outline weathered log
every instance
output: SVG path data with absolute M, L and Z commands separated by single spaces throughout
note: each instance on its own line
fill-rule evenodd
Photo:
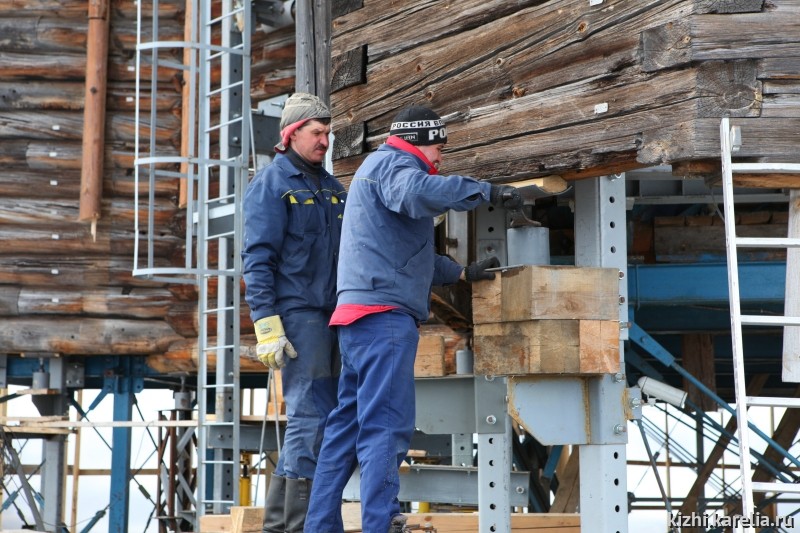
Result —
M 54 54 L 31 52 L 20 52 L 0 51 L 0 76 L 4 81 L 19 80 L 29 81 L 33 79 L 45 79 L 51 81 L 57 81 L 82 80 L 85 74 L 86 58 L 84 52 L 71 54 L 64 53 Z M 136 78 L 135 61 L 129 57 L 111 56 L 109 60 L 109 80 L 134 82 Z M 159 82 L 172 84 L 181 71 L 161 65 L 157 72 Z M 150 79 L 152 75 L 152 67 L 144 62 L 140 67 L 140 72 L 142 79 Z
M 74 254 L 68 257 L 62 254 L 49 256 L 23 255 L 6 255 L 0 256 L 0 284 L 10 284 L 26 286 L 51 287 L 63 288 L 72 287 L 76 288 L 118 286 L 143 287 L 164 287 L 164 282 L 144 279 L 132 276 L 132 262 L 130 257 L 102 257 Z M 156 257 L 155 266 L 171 266 L 171 262 Z
M 610 117 L 621 116 L 694 100 L 697 109 L 693 116 L 719 116 L 723 112 L 738 116 L 757 116 L 760 110 L 760 85 L 757 81 L 754 61 L 727 63 L 704 63 L 696 69 L 678 70 L 656 76 L 646 75 L 634 67 L 603 79 L 590 79 L 556 89 L 518 98 L 506 103 L 492 105 L 473 110 L 448 122 L 448 140 L 455 146 L 468 146 L 475 131 L 481 131 L 489 139 L 501 139 L 525 133 L 545 131 L 560 127 L 606 121 Z M 729 78 L 730 84 L 720 83 L 721 78 Z M 598 111 L 597 105 L 603 105 L 604 111 Z
M 347 14 L 359 9 L 363 8 L 363 0 L 338 0 L 340 1 L 333 2 L 331 7 L 332 11 L 331 15 L 333 19 Z
M 77 197 L 80 185 L 80 174 L 72 167 L 47 167 L 51 170 L 55 170 L 59 172 L 33 172 L 26 170 L 9 169 L 4 170 L 3 185 L 0 189 L 0 197 L 15 198 L 26 197 L 34 199 L 48 198 L 65 199 L 73 199 Z M 135 193 L 135 178 L 118 171 L 110 171 L 106 176 L 104 183 L 104 189 L 108 195 L 133 198 Z M 160 198 L 167 198 L 174 205 L 177 192 L 177 179 L 162 179 L 155 182 L 154 196 Z M 142 178 L 139 184 L 139 195 L 145 195 L 149 193 L 149 183 Z M 4 154 L 0 153 L 0 163 L 4 162 Z M 1 147 L 7 143 L 0 143 Z
M 51 17 L 0 18 L 0 48 L 10 52 L 28 52 L 61 54 L 62 53 L 85 53 L 87 42 L 88 25 L 86 16 L 82 18 L 67 20 Z M 124 23 L 116 24 L 114 30 L 114 39 L 109 43 L 112 51 L 121 56 L 135 52 L 137 39 L 135 18 Z M 181 42 L 183 34 L 183 26 L 175 21 L 159 19 L 158 40 Z M 146 24 L 142 26 L 142 42 L 153 42 L 152 27 Z
M 642 62 L 644 70 L 655 70 L 685 65 L 695 61 L 712 60 L 783 58 L 792 58 L 797 56 L 796 42 L 800 39 L 800 29 L 796 23 L 797 12 L 778 5 L 775 9 L 756 14 L 706 15 L 693 15 L 682 20 L 677 20 L 658 27 L 646 30 L 642 34 Z M 747 31 L 731 31 L 731 28 L 747 28 Z
M 0 112 L 0 140 L 23 138 L 42 141 L 57 139 L 70 140 L 80 140 L 83 124 L 82 114 L 78 112 L 55 111 L 44 114 L 27 110 Z M 135 127 L 134 116 L 127 114 L 111 113 L 107 124 L 108 138 L 109 142 L 133 142 L 135 137 Z M 170 113 L 158 114 L 155 134 L 157 145 L 171 145 L 180 130 L 179 119 Z M 148 122 L 143 122 L 140 128 L 140 135 L 147 137 L 150 132 Z
M 336 130 L 332 151 L 332 159 L 336 160 L 349 157 L 363 153 L 365 146 L 365 127 L 364 123 L 360 123 L 347 126 Z
M 7 353 L 47 352 L 65 355 L 146 355 L 165 352 L 171 344 L 182 339 L 165 322 L 156 320 L 103 319 L 82 317 L 53 319 L 39 318 L 8 318 L 4 320 L 4 327 L 0 329 L 0 343 Z
M 163 319 L 170 313 L 172 305 L 170 292 L 166 289 L 156 288 L 140 288 L 118 287 L 99 289 L 88 288 L 80 291 L 43 287 L 0 286 L 0 316 L 17 317 L 43 315 L 70 315 L 94 317 L 112 316 L 122 318 L 151 319 Z
M 759 61 L 759 68 L 760 78 L 777 79 L 800 79 L 800 57 L 790 57 L 786 58 L 766 58 Z
M 130 231 L 108 230 L 106 226 L 99 226 L 96 237 L 93 237 L 85 225 L 74 222 L 63 221 L 61 224 L 48 229 L 43 229 L 39 226 L 21 231 L 20 226 L 0 226 L 0 246 L 6 254 L 25 255 L 51 255 L 55 256 L 82 253 L 89 255 L 115 255 L 128 258 L 133 257 L 134 241 L 131 225 Z M 156 236 L 153 246 L 155 257 L 172 258 L 178 249 L 182 248 L 183 240 L 172 235 Z
M 333 57 L 331 61 L 332 68 L 331 87 L 332 92 L 354 85 L 366 83 L 367 45 L 363 45 Z
M 196 372 L 199 368 L 198 360 L 199 352 L 198 338 L 178 340 L 172 343 L 163 355 L 152 355 L 146 359 L 148 366 L 162 373 L 187 372 Z M 260 362 L 255 354 L 255 346 L 256 342 L 255 335 L 240 337 L 240 372 L 266 372 L 267 368 Z M 210 351 L 206 356 L 210 370 L 216 367 L 216 355 Z M 213 336 L 209 341 L 209 345 L 215 345 L 217 341 Z
M 25 84 L 24 88 L 17 83 L 2 81 L 0 85 L 0 110 L 4 111 L 13 109 L 22 110 L 64 110 L 75 111 L 83 109 L 83 84 L 75 82 L 53 83 L 52 81 L 42 82 L 33 81 Z
M 458 35 L 539 3 L 535 0 L 524 0 L 511 3 L 500 0 L 462 0 L 455 11 L 450 4 L 433 1 L 404 0 L 400 2 L 369 2 L 365 9 L 355 10 L 333 21 L 333 56 L 369 43 L 370 60 L 375 61 L 454 35 Z
M 29 228 L 40 226 L 52 228 L 63 227 L 65 222 L 70 223 L 75 222 L 78 207 L 74 197 L 70 199 L 53 199 L 25 198 L 17 199 L 13 204 L 9 202 L 0 203 L 0 224 L 17 225 Z M 123 228 L 133 228 L 132 224 L 136 217 L 136 213 L 132 201 L 121 200 L 104 200 L 102 208 L 104 215 L 109 218 L 107 227 Z M 153 220 L 156 227 L 163 227 L 174 223 L 180 212 L 171 202 L 163 199 L 156 201 L 152 207 Z M 139 213 L 140 220 L 146 215 Z
M 86 0 L 0 0 L 0 14 L 3 18 L 26 17 L 56 17 L 60 19 L 85 19 L 86 13 Z M 158 13 L 159 19 L 171 19 L 179 17 L 182 13 L 184 0 L 158 0 Z M 135 20 L 137 16 L 137 2 L 133 0 L 115 0 L 112 12 L 113 16 Z M 142 2 L 142 19 L 152 18 L 153 1 Z
M 295 38 L 294 25 L 264 34 L 258 31 L 253 35 L 252 54 L 253 58 L 251 72 L 251 97 L 255 102 L 294 91 L 295 79 Z
M 687 159 L 719 158 L 719 119 L 706 118 L 686 121 L 661 129 L 651 129 L 643 133 L 642 139 L 643 145 L 658 146 L 662 152 L 659 158 L 663 161 L 673 161 Z M 790 154 L 794 154 L 800 140 L 800 118 L 777 119 L 773 118 L 733 118 L 731 124 L 741 126 L 743 132 L 747 132 L 742 139 L 743 145 L 737 153 L 737 157 L 760 157 L 773 161 L 786 161 Z M 651 161 L 658 158 L 652 156 L 647 158 Z M 768 182 L 768 177 L 764 176 L 762 181 Z
M 9 172 L 4 172 L 2 188 L 0 186 L 0 198 L 19 198 L 24 197 L 42 199 L 46 201 L 52 198 L 66 199 L 70 198 L 74 200 L 79 192 L 80 176 L 77 170 L 66 170 L 57 174 L 14 170 Z M 0 156 L 0 164 L 4 157 Z
M 637 62 L 638 35 L 642 28 L 670 21 L 691 9 L 687 2 L 650 0 L 636 3 L 623 3 L 615 9 L 597 10 L 578 0 L 556 3 L 547 3 L 521 10 L 473 29 L 404 51 L 382 61 L 371 62 L 368 68 L 368 84 L 348 88 L 333 94 L 332 99 L 335 109 L 334 130 L 344 124 L 367 120 L 380 120 L 384 129 L 397 108 L 423 98 L 443 115 L 451 112 L 505 101 L 519 94 L 530 94 L 578 80 L 605 75 Z M 581 20 L 576 28 L 574 20 Z M 498 35 L 504 39 L 498 44 Z

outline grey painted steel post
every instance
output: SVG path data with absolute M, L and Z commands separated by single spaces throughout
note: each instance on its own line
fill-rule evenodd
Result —
M 575 185 L 575 266 L 593 266 L 618 268 L 621 272 L 620 283 L 620 322 L 627 325 L 627 259 L 625 175 L 607 176 L 577 181 Z M 626 476 L 627 470 L 626 444 L 588 444 L 580 446 L 580 510 L 582 531 L 599 531 L 613 533 L 628 533 L 628 509 Z M 601 394 L 595 400 L 600 404 L 592 406 L 592 423 L 599 416 L 598 423 L 602 425 L 614 424 L 615 431 L 623 437 L 627 427 L 621 397 L 613 392 L 615 387 L 607 387 L 608 394 Z M 627 327 L 620 330 L 620 348 L 621 370 L 624 370 L 623 340 L 627 337 Z M 624 379 L 624 375 L 612 379 Z M 609 379 L 609 375 L 597 380 Z
M 506 379 L 489 376 L 475 376 L 475 405 L 476 425 L 478 436 L 478 461 L 479 531 L 505 533 L 511 532 L 510 518 L 511 465 L 511 426 L 508 414 Z
M 41 517 L 43 523 L 49 532 L 59 530 L 64 518 L 64 510 L 63 506 L 64 498 L 64 473 L 66 469 L 65 458 L 66 436 L 62 435 L 54 435 L 43 440 L 42 447 L 44 463 L 41 480 L 41 490 L 44 502 Z M 52 403 L 50 415 L 62 415 L 68 413 L 65 384 L 65 367 L 63 358 L 53 357 L 49 359 L 49 383 L 48 388 L 62 391 Z M 42 413 L 45 417 L 48 413 Z

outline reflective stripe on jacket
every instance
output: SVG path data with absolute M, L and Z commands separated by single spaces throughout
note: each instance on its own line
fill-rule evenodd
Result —
M 319 309 L 331 312 L 335 307 L 336 268 L 346 194 L 340 183 L 330 173 L 324 172 L 318 188 L 294 166 L 286 156 L 278 154 L 271 164 L 259 171 L 250 182 L 244 197 L 244 239 L 242 251 L 243 273 L 246 289 L 245 298 L 251 310 L 252 320 L 300 309 Z
M 431 286 L 451 284 L 457 281 L 463 269 L 461 265 L 434 252 L 434 217 L 448 210 L 466 211 L 490 200 L 490 184 L 470 177 L 429 175 L 425 164 L 416 156 L 384 144 L 375 152 L 369 155 L 356 172 L 349 188 L 338 266 L 338 304 L 394 305 L 411 314 L 419 323 L 428 319 Z

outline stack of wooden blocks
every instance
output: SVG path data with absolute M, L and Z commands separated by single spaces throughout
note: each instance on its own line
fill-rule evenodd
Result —
M 563 266 L 537 266 L 523 265 L 498 271 L 495 280 L 473 283 L 473 304 L 475 373 L 489 375 L 551 374 L 588 375 L 619 372 L 619 273 L 618 269 Z

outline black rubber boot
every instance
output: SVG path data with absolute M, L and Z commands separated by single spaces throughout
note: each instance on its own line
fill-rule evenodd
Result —
M 265 501 L 265 509 L 262 529 L 262 533 L 284 533 L 286 528 L 285 512 L 286 490 L 286 478 L 272 474 Z
M 407 519 L 407 517 L 403 515 L 395 515 L 391 520 L 389 528 L 388 533 L 400 533 L 409 532 L 410 530 L 405 527 Z
M 285 533 L 302 533 L 304 529 L 305 520 L 308 508 L 312 484 L 312 480 L 304 478 L 294 479 L 287 478 L 286 483 L 285 506 L 285 516 L 286 520 L 285 529 Z

